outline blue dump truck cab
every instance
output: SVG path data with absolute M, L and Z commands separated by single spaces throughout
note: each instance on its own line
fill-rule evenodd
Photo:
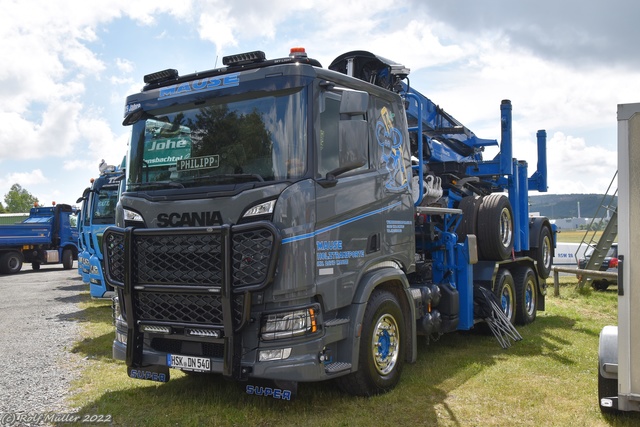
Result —
M 510 102 L 501 109 L 502 142 L 481 140 L 405 83 L 409 69 L 361 50 L 342 55 L 326 69 L 300 49 L 293 49 L 289 56 L 270 60 L 260 51 L 224 57 L 223 68 L 182 76 L 173 68 L 145 76 L 145 88 L 126 99 L 123 124 L 132 128 L 125 187 L 116 210 L 116 225 L 104 231 L 105 279 L 116 291 L 114 357 L 126 362 L 129 377 L 168 382 L 171 368 L 220 375 L 247 383 L 246 393 L 290 398 L 297 383 L 335 379 L 343 390 L 358 396 L 390 391 L 399 381 L 403 365 L 417 360 L 418 336 L 432 340 L 447 332 L 470 329 L 485 322 L 504 346 L 519 338 L 513 324 L 529 324 L 544 307 L 546 280 L 553 251 L 553 235 L 547 219 L 529 220 L 525 195 L 534 184 L 526 175 L 526 163 L 511 160 Z M 486 144 L 501 145 L 509 159 L 501 166 L 501 156 L 486 163 L 481 154 Z M 275 387 L 267 389 L 253 384 L 258 380 L 273 380 Z
M 20 223 L 9 225 L 0 225 L 0 274 L 14 274 L 20 271 L 24 262 L 31 263 L 33 269 L 38 270 L 41 264 L 53 264 L 62 263 L 64 269 L 71 269 L 78 254 L 78 234 L 75 215 L 75 209 L 65 204 L 59 204 L 52 207 L 31 207 L 29 217 Z

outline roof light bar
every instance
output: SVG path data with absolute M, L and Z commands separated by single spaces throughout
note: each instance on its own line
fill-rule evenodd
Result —
M 255 51 L 251 52 L 243 53 L 223 57 L 222 61 L 224 65 L 229 66 L 236 66 L 248 64 L 253 63 L 257 63 L 262 62 L 266 60 L 266 54 L 262 51 Z
M 145 84 L 157 83 L 169 80 L 178 78 L 180 73 L 175 69 L 168 69 L 150 74 L 144 76 L 144 80 Z

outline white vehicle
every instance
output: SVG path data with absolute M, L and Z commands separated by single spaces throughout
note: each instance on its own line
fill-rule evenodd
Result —
M 618 232 L 618 260 L 618 326 L 607 326 L 601 331 L 599 345 L 598 395 L 601 412 L 614 413 L 620 411 L 640 411 L 640 327 L 640 278 L 638 271 L 640 252 L 638 245 L 631 245 L 632 240 L 637 242 L 640 222 L 640 195 L 636 188 L 632 188 L 632 183 L 640 182 L 640 171 L 636 166 L 640 160 L 640 103 L 618 105 L 618 211 L 619 215 Z

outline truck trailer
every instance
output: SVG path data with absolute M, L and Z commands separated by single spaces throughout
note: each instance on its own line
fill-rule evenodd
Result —
M 29 216 L 20 223 L 8 225 L 0 225 L 0 274 L 14 274 L 20 271 L 24 262 L 31 263 L 33 270 L 38 270 L 42 264 L 55 264 L 62 263 L 63 269 L 72 269 L 74 260 L 78 257 L 78 234 L 75 222 L 75 209 L 65 204 L 59 204 L 51 207 L 34 207 L 30 209 Z
M 640 249 L 637 244 L 640 231 L 640 196 L 634 185 L 640 181 L 640 177 L 637 165 L 640 160 L 640 103 L 618 105 L 617 113 L 618 129 L 618 277 L 617 281 L 618 305 L 618 325 L 605 326 L 600 334 L 598 356 L 598 397 L 600 410 L 605 413 L 618 413 L 626 411 L 640 411 L 640 326 L 640 277 L 636 266 L 640 260 Z
M 116 209 L 116 225 L 104 230 L 105 280 L 117 291 L 114 300 L 115 336 L 112 356 L 126 362 L 129 377 L 165 382 L 170 379 L 170 368 L 216 374 L 238 381 L 247 381 L 246 393 L 288 398 L 299 382 L 335 380 L 344 391 L 358 396 L 387 392 L 399 382 L 403 364 L 416 361 L 418 337 L 431 341 L 448 332 L 472 330 L 478 323 L 489 327 L 505 348 L 521 338 L 512 325 L 531 323 L 545 306 L 546 282 L 554 255 L 555 233 L 547 218 L 528 216 L 528 190 L 546 191 L 546 132 L 537 131 L 538 166 L 529 178 L 525 161 L 512 159 L 511 102 L 505 99 L 500 107 L 501 141 L 481 139 L 409 84 L 407 67 L 363 50 L 339 55 L 327 69 L 297 47 L 286 58 L 268 59 L 259 51 L 224 57 L 222 68 L 181 76 L 174 68 L 146 75 L 143 90 L 126 98 L 123 125 L 133 127 L 126 168 L 126 186 Z M 252 382 L 271 379 L 277 386 L 267 393 Z M 500 154 L 489 160 L 483 159 L 484 147 L 498 147 Z

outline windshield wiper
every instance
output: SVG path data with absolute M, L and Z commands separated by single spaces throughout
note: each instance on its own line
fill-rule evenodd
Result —
M 154 182 L 146 182 L 140 183 L 130 184 L 131 190 L 145 190 L 167 188 L 184 188 L 184 185 L 178 182 L 172 181 L 156 181 Z
M 262 176 L 258 174 L 208 174 L 192 178 L 188 180 L 180 181 L 183 183 L 192 183 L 207 180 L 211 180 L 212 182 L 219 181 L 240 179 L 245 180 L 253 180 L 261 182 L 265 182 Z

